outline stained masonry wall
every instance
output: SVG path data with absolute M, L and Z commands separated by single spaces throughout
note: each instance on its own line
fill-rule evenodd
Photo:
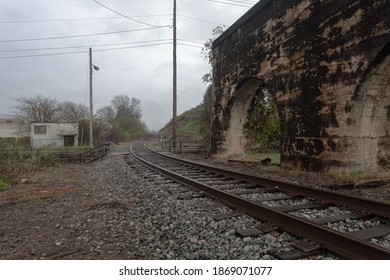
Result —
M 274 96 L 279 110 L 281 124 L 281 158 L 283 167 L 300 167 L 304 169 L 317 170 L 337 169 L 342 170 L 374 170 L 378 168 L 378 158 L 390 157 L 390 69 L 389 64 L 390 42 L 390 0 L 292 0 L 288 1 L 270 0 L 262 0 L 215 41 L 213 45 L 214 63 L 213 67 L 214 81 L 213 87 L 215 117 L 213 123 L 212 152 L 224 156 L 238 157 L 245 153 L 246 138 L 244 129 L 247 118 L 247 108 L 258 87 L 266 86 Z

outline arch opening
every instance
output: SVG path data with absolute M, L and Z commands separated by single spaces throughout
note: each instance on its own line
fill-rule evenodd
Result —
M 248 121 L 246 130 L 246 134 L 248 139 L 248 150 L 253 153 L 272 154 L 279 154 L 277 157 L 280 164 L 280 143 L 281 139 L 280 120 L 277 105 L 274 97 L 270 94 L 270 90 L 266 86 L 262 86 L 257 91 L 252 101 L 251 107 L 248 113 Z
M 248 160 L 252 161 L 256 160 L 271 159 L 272 163 L 280 164 L 280 152 L 281 138 L 279 113 L 275 99 L 270 90 L 263 81 L 255 78 L 244 80 L 237 86 L 232 94 L 228 103 L 228 110 L 229 120 L 227 128 L 224 134 L 224 138 L 223 157 L 227 159 L 244 160 Z

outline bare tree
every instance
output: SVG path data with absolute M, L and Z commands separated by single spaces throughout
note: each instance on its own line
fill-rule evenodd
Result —
M 26 130 L 30 131 L 30 123 L 35 122 L 44 123 L 53 122 L 57 122 L 58 118 L 59 106 L 57 100 L 52 98 L 39 95 L 35 97 L 21 97 L 16 99 L 17 104 L 11 108 L 18 117 L 23 120 Z
M 115 109 L 116 113 L 116 117 L 119 118 L 126 116 L 130 116 L 140 120 L 141 117 L 141 110 L 140 106 L 141 102 L 139 99 L 133 98 L 130 99 L 130 97 L 126 95 L 116 95 L 111 102 L 114 109 Z
M 114 108 L 111 106 L 105 106 L 97 111 L 97 117 L 98 119 L 110 124 L 111 124 L 114 122 L 116 115 Z
M 77 104 L 73 102 L 67 101 L 60 103 L 59 110 L 59 117 L 61 121 L 69 122 L 78 123 L 82 120 L 87 118 L 89 113 L 89 111 L 88 107 L 84 106 L 81 104 Z

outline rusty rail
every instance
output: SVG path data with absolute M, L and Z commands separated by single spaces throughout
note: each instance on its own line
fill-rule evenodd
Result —
M 131 152 L 134 158 L 138 160 L 150 168 L 172 179 L 190 187 L 201 191 L 210 197 L 221 201 L 226 205 L 243 210 L 248 214 L 258 219 L 275 223 L 285 230 L 295 235 L 310 239 L 320 244 L 325 248 L 331 251 L 351 259 L 390 259 L 390 251 L 380 246 L 358 238 L 321 226 L 309 221 L 290 215 L 284 213 L 260 204 L 203 184 L 170 171 L 145 160 L 135 154 L 131 147 Z M 229 176 L 233 175 L 239 177 L 239 173 L 223 170 L 222 172 Z M 209 170 L 216 173 L 220 173 L 220 169 L 208 166 Z M 275 187 L 275 183 L 268 179 L 266 182 L 269 186 L 273 184 Z M 197 163 L 190 162 L 198 167 L 204 168 L 204 166 Z M 282 188 L 284 183 L 277 182 Z M 250 176 L 251 180 L 257 177 Z
M 214 172 L 225 176 L 258 184 L 266 187 L 273 188 L 292 194 L 297 194 L 318 199 L 327 202 L 350 208 L 358 209 L 381 216 L 390 218 L 390 203 L 370 199 L 349 195 L 345 195 L 319 189 L 307 187 L 296 184 L 273 180 L 257 176 L 235 172 L 233 171 L 202 164 L 193 161 L 182 159 L 158 152 L 146 147 L 148 149 L 152 152 L 173 160 L 201 168 L 210 172 Z

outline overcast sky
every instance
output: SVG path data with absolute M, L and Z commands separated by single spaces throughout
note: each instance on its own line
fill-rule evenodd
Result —
M 8 114 L 17 97 L 42 95 L 55 98 L 59 101 L 71 101 L 89 106 L 88 75 L 88 48 L 93 47 L 93 64 L 99 67 L 99 71 L 93 73 L 93 106 L 95 111 L 111 103 L 113 96 L 124 94 L 141 100 L 143 119 L 150 130 L 159 130 L 172 118 L 172 28 L 166 26 L 172 26 L 173 0 L 99 0 L 100 5 L 92 0 L 0 0 L 0 114 Z M 177 0 L 178 74 L 178 114 L 196 106 L 201 102 L 206 86 L 202 84 L 201 77 L 211 69 L 201 55 L 201 47 L 212 35 L 212 31 L 216 26 L 224 24 L 227 28 L 244 14 L 257 1 L 245 0 L 236 1 L 228 0 L 220 0 L 231 4 L 227 4 L 206 0 Z M 136 22 L 115 13 L 102 5 L 136 20 Z M 60 53 L 61 55 L 46 55 Z

